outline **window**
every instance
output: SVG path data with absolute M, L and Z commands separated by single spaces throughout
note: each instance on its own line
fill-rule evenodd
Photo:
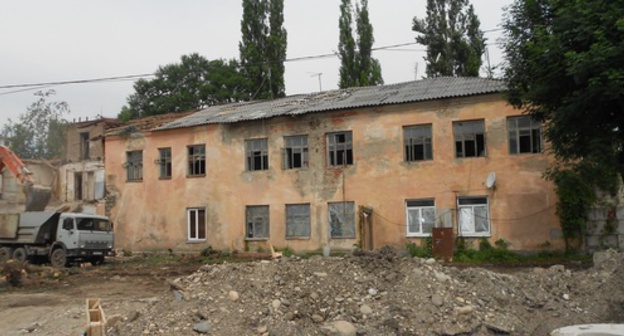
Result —
M 432 160 L 432 129 L 431 125 L 420 125 L 414 126 L 404 127 L 404 137 L 405 157 L 405 161 L 409 162 L 427 160 Z
M 308 165 L 308 136 L 290 136 L 284 138 L 285 146 L 283 153 L 283 169 L 291 169 L 307 167 Z
M 509 146 L 509 154 L 540 153 L 542 150 L 541 124 L 529 116 L 521 116 L 519 117 L 512 117 L 508 118 Z
M 187 210 L 187 215 L 188 237 L 188 241 L 205 240 L 206 238 L 206 217 L 205 208 L 191 208 Z
M 252 140 L 245 140 L 246 149 L 247 169 L 249 171 L 268 170 L 268 143 L 267 139 L 256 139 Z
M 486 155 L 484 123 L 481 119 L 480 120 L 478 121 L 469 121 L 453 122 L 453 131 L 455 140 L 456 154 L 456 158 L 475 157 L 482 157 Z
M 90 155 L 89 150 L 89 132 L 82 132 L 79 134 L 80 138 L 80 159 L 83 160 L 88 160 Z
M 290 205 L 286 205 L 286 238 L 310 238 L 310 204 L 292 204 Z
M 269 206 L 246 206 L 246 235 L 247 239 L 269 239 Z
M 159 154 L 158 164 L 159 166 L 159 178 L 170 178 L 172 175 L 172 167 L 171 148 L 158 148 Z
M 187 147 L 188 151 L 188 176 L 204 176 L 206 173 L 206 166 L 205 145 L 192 145 Z
M 83 198 L 83 173 L 81 172 L 75 172 L 74 175 L 74 196 L 75 200 L 82 200 Z
M 487 197 L 464 197 L 458 199 L 458 219 L 460 234 L 464 236 L 485 236 L 490 235 L 490 226 L 488 201 Z
M 355 238 L 354 211 L 355 206 L 353 202 L 335 202 L 333 203 L 328 203 L 328 207 L 329 219 L 331 238 Z
M 131 151 L 127 153 L 126 169 L 127 171 L 127 181 L 142 181 L 142 176 L 143 160 L 142 151 Z
M 352 132 L 339 132 L 337 133 L 331 133 L 327 135 L 328 143 L 328 161 L 330 166 L 353 165 Z
M 430 235 L 435 224 L 436 219 L 435 202 L 432 198 L 425 200 L 410 200 L 406 201 L 406 211 L 407 233 L 408 236 Z

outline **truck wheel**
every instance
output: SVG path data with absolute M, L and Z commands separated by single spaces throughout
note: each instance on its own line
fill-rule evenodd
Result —
M 104 256 L 99 256 L 97 257 L 93 257 L 90 259 L 90 263 L 94 266 L 101 265 L 103 264 L 105 259 Z
M 22 262 L 26 261 L 28 256 L 26 251 L 23 247 L 19 247 L 14 250 L 12 255 L 12 259 L 16 260 L 14 261 Z
M 65 267 L 67 263 L 67 256 L 65 250 L 61 248 L 58 248 L 54 250 L 50 256 L 50 262 L 53 267 L 58 268 Z
M 8 261 L 10 258 L 11 260 L 12 254 L 13 252 L 11 248 L 7 247 L 1 247 L 0 250 L 0 263 Z

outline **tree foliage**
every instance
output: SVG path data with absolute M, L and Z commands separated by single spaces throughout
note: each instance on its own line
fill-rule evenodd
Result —
M 170 64 L 159 67 L 155 74 L 155 78 L 150 80 L 140 79 L 134 85 L 135 92 L 127 98 L 127 105 L 123 107 L 118 119 L 124 121 L 140 117 L 175 112 L 181 112 L 208 107 L 217 104 L 235 102 L 243 99 L 243 81 L 240 75 L 238 62 L 234 60 L 227 61 L 220 59 L 210 61 L 195 53 L 182 56 L 180 63 Z
M 597 200 L 597 191 L 601 190 L 613 195 L 617 192 L 618 176 L 624 176 L 624 47 L 624 4 L 620 1 L 596 0 L 515 0 L 504 20 L 506 38 L 504 44 L 506 62 L 505 77 L 509 90 L 509 100 L 512 105 L 523 110 L 545 125 L 545 135 L 559 164 L 551 169 L 549 177 L 555 182 L 560 200 L 558 210 L 563 227 L 569 226 L 569 230 L 582 230 L 576 218 L 586 219 L 583 215 L 575 212 L 581 202 L 591 205 Z M 584 214 L 588 208 L 582 208 Z
M 283 25 L 283 0 L 243 0 L 243 18 L 241 22 L 241 40 L 239 48 L 242 74 L 246 81 L 246 99 L 270 99 L 285 96 L 285 85 L 284 78 L 287 41 L 287 33 Z
M 62 158 L 65 146 L 65 134 L 67 122 L 63 117 L 71 112 L 68 105 L 65 101 L 49 101 L 55 94 L 55 90 L 49 90 L 45 92 L 41 91 L 35 92 L 36 101 L 30 105 L 25 113 L 20 114 L 17 121 L 9 119 L 8 124 L 4 126 L 2 134 L 11 140 L 11 148 L 20 158 L 47 159 Z
M 341 14 L 339 20 L 339 57 L 341 61 L 339 87 L 342 88 L 366 86 L 381 85 L 383 81 L 380 64 L 377 59 L 372 57 L 372 47 L 374 42 L 373 29 L 369 19 L 368 4 L 368 0 L 362 0 L 356 6 L 354 12 L 351 0 L 342 0 L 340 7 Z M 356 18 L 355 29 L 358 38 L 353 37 L 353 17 L 354 13 Z
M 416 38 L 417 42 L 427 47 L 427 54 L 425 58 L 427 68 L 426 73 L 428 77 L 453 76 L 464 76 L 477 77 L 482 63 L 482 56 L 485 50 L 485 38 L 480 28 L 480 22 L 468 0 L 427 0 L 426 18 L 422 19 L 414 17 L 412 30 L 420 34 Z

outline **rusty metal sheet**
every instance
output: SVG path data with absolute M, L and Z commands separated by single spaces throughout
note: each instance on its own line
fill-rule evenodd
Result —
M 17 237 L 17 233 L 19 221 L 19 214 L 0 214 L 0 239 L 14 239 Z
M 453 256 L 453 243 L 454 239 L 453 232 L 453 228 L 433 228 L 432 235 L 433 245 L 432 247 L 434 256 L 443 258 L 445 262 L 451 261 Z

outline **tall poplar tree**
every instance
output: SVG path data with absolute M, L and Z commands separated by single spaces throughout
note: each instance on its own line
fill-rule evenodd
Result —
M 286 57 L 287 37 L 286 31 L 283 27 L 283 0 L 243 0 L 243 18 L 241 22 L 241 40 L 239 47 L 242 74 L 246 81 L 246 94 L 248 99 L 268 99 L 281 97 L 285 96 L 284 69 L 284 62 Z
M 420 34 L 416 38 L 417 42 L 427 47 L 427 54 L 425 59 L 427 66 L 426 73 L 428 77 L 451 76 L 468 76 L 477 77 L 482 63 L 482 56 L 485 50 L 485 38 L 480 28 L 480 22 L 468 0 L 428 0 L 426 9 L 427 15 L 425 19 L 414 17 L 412 30 Z
M 341 14 L 339 20 L 339 57 L 341 61 L 339 87 L 342 88 L 379 85 L 383 83 L 380 64 L 376 59 L 372 57 L 372 46 L 374 42 L 373 29 L 369 19 L 367 0 L 361 0 L 361 4 L 356 4 L 355 13 L 356 18 L 355 29 L 357 35 L 357 39 L 353 37 L 353 7 L 350 0 L 342 0 L 340 7 Z

